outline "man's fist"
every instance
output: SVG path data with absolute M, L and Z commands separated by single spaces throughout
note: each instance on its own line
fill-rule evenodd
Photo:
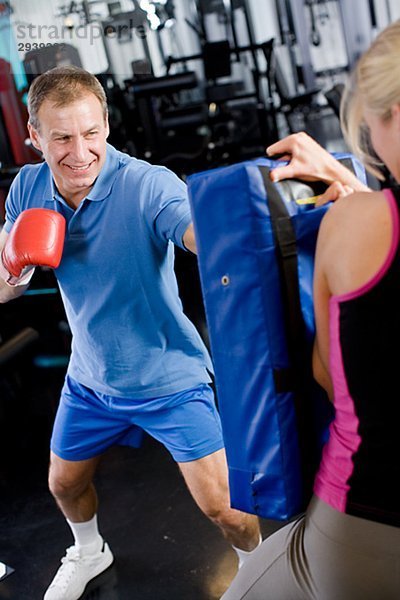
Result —
M 20 285 L 28 283 L 34 266 L 42 266 L 57 268 L 60 263 L 63 249 L 65 234 L 65 220 L 62 215 L 53 210 L 41 208 L 33 208 L 23 211 L 17 218 L 8 236 L 1 255 L 2 269 L 1 275 L 9 285 Z M 26 277 L 28 271 L 30 276 Z

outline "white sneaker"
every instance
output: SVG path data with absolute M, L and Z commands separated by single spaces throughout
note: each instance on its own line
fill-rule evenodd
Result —
M 83 593 L 88 583 L 97 576 L 108 568 L 113 563 L 113 555 L 108 545 L 104 542 L 101 550 L 97 553 L 84 555 L 77 546 L 74 545 L 67 549 L 66 556 L 61 559 L 61 565 L 45 594 L 44 600 L 78 600 Z

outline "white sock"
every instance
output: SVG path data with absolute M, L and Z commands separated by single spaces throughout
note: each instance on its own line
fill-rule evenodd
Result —
M 234 546 L 232 546 L 238 557 L 238 569 L 240 569 L 244 563 L 248 560 L 253 553 L 262 543 L 262 538 L 260 533 L 260 539 L 258 545 L 251 551 L 245 551 L 241 549 Z
M 73 534 L 76 546 L 82 549 L 85 554 L 93 554 L 97 552 L 101 549 L 103 543 L 103 539 L 98 531 L 97 514 L 95 514 L 92 519 L 86 522 L 80 522 L 78 523 L 72 522 L 67 518 L 67 522 L 71 529 Z

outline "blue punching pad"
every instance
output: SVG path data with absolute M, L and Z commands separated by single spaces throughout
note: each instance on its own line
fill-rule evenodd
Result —
M 311 372 L 311 354 L 314 329 L 312 294 L 313 260 L 318 229 L 327 206 L 318 208 L 304 200 L 323 192 L 326 186 L 320 182 L 312 183 L 290 180 L 272 185 L 268 171 L 279 163 L 268 159 L 258 159 L 189 176 L 188 186 L 197 242 L 199 267 L 215 372 L 217 393 L 227 453 L 232 507 L 270 519 L 287 520 L 304 509 L 309 499 L 322 445 L 326 438 L 332 408 L 324 393 L 313 380 Z M 348 154 L 334 155 L 350 168 L 365 182 L 365 173 L 358 161 Z

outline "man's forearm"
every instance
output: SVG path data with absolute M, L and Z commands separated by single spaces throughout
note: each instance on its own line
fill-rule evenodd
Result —
M 0 279 L 0 303 L 5 303 L 16 298 L 21 296 L 25 292 L 29 285 L 13 286 L 6 284 L 4 280 Z
M 4 267 L 2 259 L 2 252 L 0 255 L 0 303 L 5 303 L 22 295 L 28 287 L 34 272 L 35 268 L 32 266 L 24 268 L 19 277 L 12 276 L 6 268 Z

